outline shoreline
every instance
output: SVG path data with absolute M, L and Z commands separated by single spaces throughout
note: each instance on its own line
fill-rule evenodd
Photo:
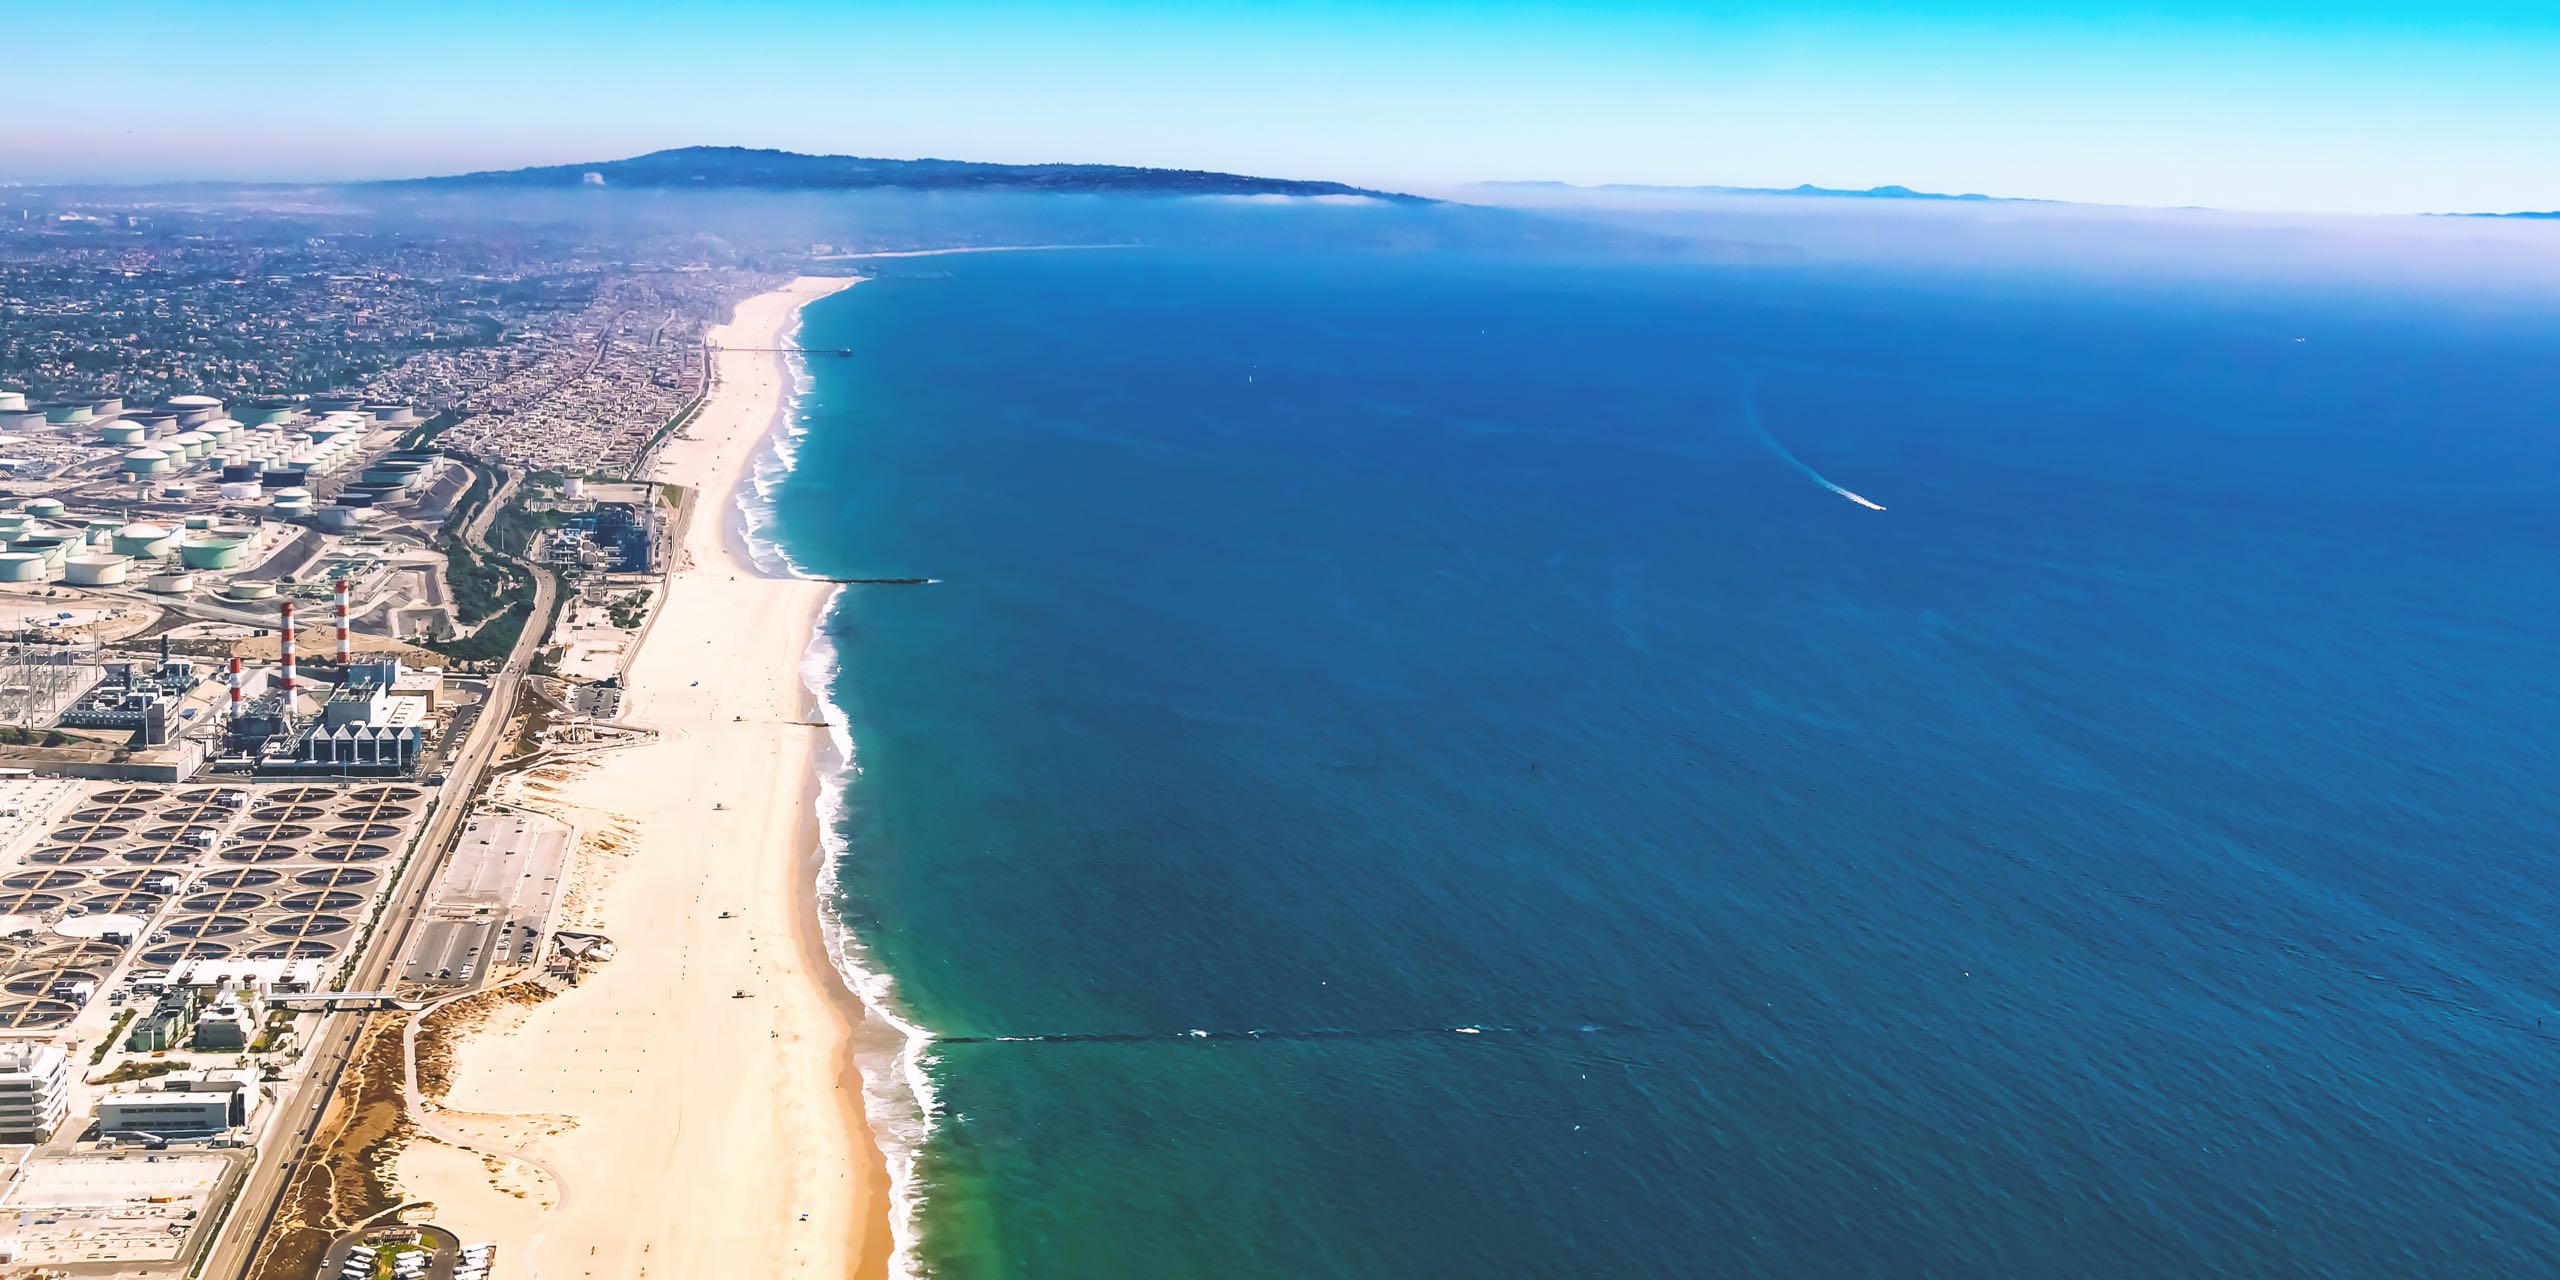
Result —
M 557 1186 L 450 1147 L 413 1143 L 397 1170 L 406 1194 L 440 1203 L 440 1221 L 530 1260 L 544 1277 L 715 1274 L 886 1278 L 896 1248 L 888 1157 L 873 1128 L 857 1044 L 875 1022 L 831 953 L 820 877 L 833 871 L 820 816 L 831 731 L 803 677 L 834 587 L 766 572 L 739 529 L 741 495 L 752 496 L 759 464 L 787 435 L 795 375 L 786 352 L 724 349 L 779 346 L 805 304 L 856 282 L 808 276 L 744 302 L 718 331 L 714 385 L 691 424 L 660 451 L 651 478 L 691 487 L 658 614 L 626 667 L 626 717 L 659 729 L 659 739 L 576 767 L 511 776 L 498 799 L 558 813 L 585 832 L 568 893 L 584 897 L 618 954 L 561 995 L 457 1039 L 440 1119 L 494 1152 L 522 1152 L 558 1174 Z

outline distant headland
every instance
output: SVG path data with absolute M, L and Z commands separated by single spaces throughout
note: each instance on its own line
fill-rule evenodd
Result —
M 1493 181 L 1473 184 L 1476 189 L 1517 193 L 1584 193 L 1674 195 L 1814 197 L 1894 200 L 2040 203 L 2049 201 L 1971 193 L 1955 194 L 1921 191 L 1894 183 L 1862 189 L 1829 188 L 1807 183 L 1788 188 L 1751 187 L 1714 185 L 1582 184 L 1534 180 L 1526 181 Z
M 1273 178 L 1218 172 L 1096 164 L 1004 164 L 931 159 L 892 159 L 725 146 L 697 146 L 657 151 L 626 159 L 478 172 L 364 184 L 392 188 L 514 188 L 735 189 L 785 191 L 838 191 L 884 189 L 1146 195 L 1213 195 L 1375 199 L 1403 203 L 1433 203 L 1424 197 L 1361 188 L 1338 182 Z

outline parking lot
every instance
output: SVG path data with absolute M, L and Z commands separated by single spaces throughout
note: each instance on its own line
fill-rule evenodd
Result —
M 560 886 L 574 832 L 564 823 L 534 815 L 482 814 L 467 822 L 432 891 L 418 937 L 403 967 L 403 981 L 417 985 L 463 987 L 480 983 L 494 965 L 532 963 L 540 958 L 541 939 Z

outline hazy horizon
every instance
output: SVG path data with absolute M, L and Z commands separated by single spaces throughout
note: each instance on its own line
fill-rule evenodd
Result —
M 472 4 L 401 13 L 305 2 L 219 11 L 148 0 L 21 14 L 13 35 L 58 65 L 159 67 L 172 73 L 117 78 L 108 92 L 28 95 L 0 149 L 0 180 L 26 184 L 198 180 L 339 181 L 601 160 L 692 144 L 759 145 L 804 152 L 1204 169 L 1422 190 L 1488 180 L 1762 187 L 1883 185 L 2108 204 L 2318 212 L 2516 211 L 2560 208 L 2560 140 L 2536 124 L 2560 116 L 2560 11 L 2504 0 L 2447 8 L 2404 0 L 2202 0 L 2064 9 L 2038 0 L 1844 0 L 1779 16 L 1740 7 L 1395 4 L 874 6 L 646 4 L 608 25 L 556 6 Z

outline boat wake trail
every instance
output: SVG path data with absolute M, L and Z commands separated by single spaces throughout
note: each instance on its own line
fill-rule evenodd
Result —
M 1870 510 L 1885 511 L 1886 507 L 1833 482 L 1797 457 L 1770 433 L 1763 424 L 1756 399 L 1746 397 L 1743 407 L 1743 422 L 1773 453 L 1825 489 Z

